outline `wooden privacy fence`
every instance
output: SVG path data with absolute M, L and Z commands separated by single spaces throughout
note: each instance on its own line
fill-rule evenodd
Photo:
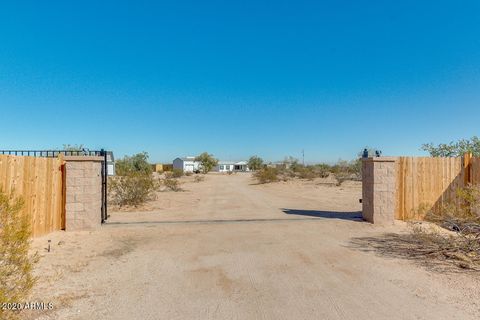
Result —
M 63 159 L 60 157 L 52 158 L 0 155 L 0 188 L 5 192 L 9 193 L 13 192 L 14 195 L 23 197 L 24 203 L 23 211 L 30 216 L 33 233 L 34 237 L 43 235 L 56 230 L 60 230 L 65 228 L 65 196 L 63 168 Z
M 450 158 L 410 157 L 399 157 L 397 164 L 396 188 L 395 219 L 407 220 L 412 219 L 422 219 L 426 212 L 431 210 L 434 212 L 440 210 L 442 206 L 448 202 L 458 202 L 457 190 L 470 184 L 480 184 L 480 158 L 474 158 L 466 154 L 464 157 Z

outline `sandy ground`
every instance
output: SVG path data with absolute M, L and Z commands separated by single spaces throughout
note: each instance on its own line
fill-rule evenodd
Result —
M 289 182 L 255 186 L 248 174 L 226 175 L 209 174 L 204 182 L 194 183 L 192 177 L 184 178 L 184 192 L 160 192 L 157 200 L 149 204 L 151 211 L 135 212 L 111 212 L 110 222 L 97 231 L 72 233 L 59 232 L 34 240 L 34 248 L 43 256 L 35 273 L 40 277 L 32 299 L 53 303 L 53 310 L 28 312 L 27 316 L 32 319 L 318 319 L 478 319 L 480 315 L 480 283 L 478 274 L 433 271 L 408 260 L 389 257 L 370 250 L 365 242 L 351 240 L 377 237 L 386 232 L 405 232 L 406 226 L 401 223 L 388 227 L 380 227 L 359 221 L 361 186 L 357 183 L 347 183 L 341 187 L 328 186 L 319 181 Z M 45 252 L 48 238 L 52 241 L 52 252 Z

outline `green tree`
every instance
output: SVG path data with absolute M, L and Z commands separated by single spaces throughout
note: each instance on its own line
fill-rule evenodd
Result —
M 447 144 L 442 143 L 437 145 L 431 143 L 423 144 L 420 149 L 427 152 L 433 157 L 456 157 L 464 155 L 466 153 L 471 153 L 475 156 L 480 156 L 480 139 L 476 136 L 471 137 L 473 138 L 467 139 L 461 139 L 457 141 L 453 141 Z
M 84 150 L 85 148 L 83 144 L 76 145 L 67 144 L 63 144 L 63 150 L 68 151 L 77 151 L 79 152 Z
M 204 152 L 195 158 L 195 160 L 200 162 L 200 168 L 204 174 L 208 173 L 210 171 L 218 164 L 218 160 L 214 158 L 214 156 L 210 154 L 207 153 L 209 152 Z
M 291 156 L 288 156 L 287 158 L 286 156 L 283 162 L 283 165 L 285 169 L 290 169 L 295 172 L 302 169 L 299 168 L 304 166 L 300 164 L 299 163 L 298 159 L 295 158 Z
M 250 170 L 251 170 L 255 171 L 260 169 L 263 167 L 263 163 L 264 163 L 263 159 L 255 155 L 255 156 L 250 157 L 247 164 Z
M 151 165 L 148 161 L 148 157 L 149 157 L 147 152 L 143 152 L 130 156 L 126 156 L 122 159 L 116 161 L 116 171 L 117 175 L 123 176 L 128 175 L 134 173 L 138 173 L 147 175 L 151 174 L 153 170 Z

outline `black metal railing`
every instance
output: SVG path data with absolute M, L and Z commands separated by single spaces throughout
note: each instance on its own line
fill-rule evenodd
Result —
M 56 157 L 62 154 L 66 156 L 103 156 L 106 151 L 102 149 L 103 150 L 92 150 L 84 149 L 82 150 L 24 150 L 0 150 L 0 154 L 7 155 L 25 156 L 44 157 Z
M 96 156 L 103 157 L 102 166 L 102 197 L 101 220 L 103 224 L 108 218 L 107 209 L 107 192 L 108 170 L 108 154 L 112 155 L 112 152 L 103 150 L 105 149 L 97 150 L 93 150 L 83 149 L 81 150 L 0 150 L 0 155 L 30 156 L 35 157 L 45 157 L 54 158 L 60 155 L 69 156 Z

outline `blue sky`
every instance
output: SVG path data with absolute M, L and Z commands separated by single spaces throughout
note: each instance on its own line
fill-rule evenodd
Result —
M 147 151 L 153 161 L 171 161 L 175 156 L 194 155 L 206 150 L 225 160 L 241 159 L 257 154 L 268 160 L 279 160 L 290 154 L 299 158 L 304 148 L 306 162 L 334 161 L 353 158 L 366 144 L 381 149 L 385 155 L 419 155 L 421 144 L 427 142 L 446 142 L 479 134 L 480 122 L 480 1 L 252 1 L 1 1 L 0 9 L 0 148 L 23 149 L 61 148 L 63 144 L 84 144 L 92 149 L 103 148 L 113 150 L 117 156 Z

